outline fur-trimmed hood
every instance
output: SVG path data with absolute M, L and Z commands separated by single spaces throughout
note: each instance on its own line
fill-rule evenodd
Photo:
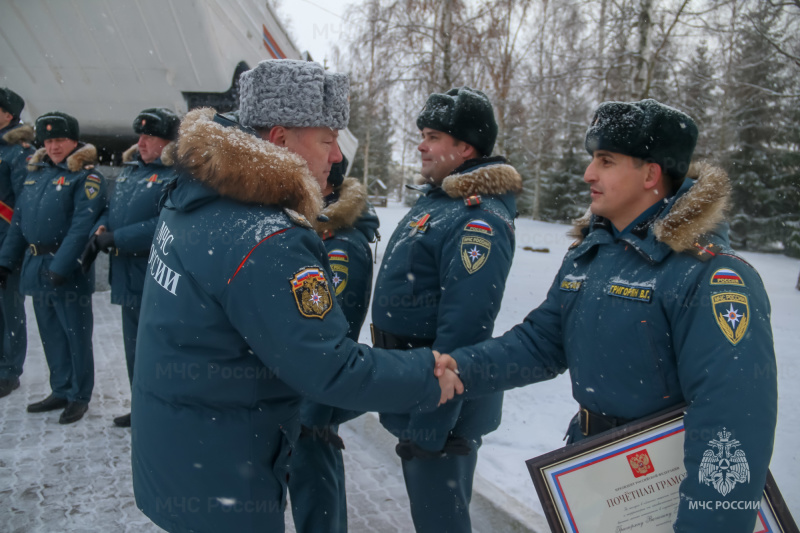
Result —
M 170 141 L 164 148 L 160 157 L 161 163 L 165 166 L 170 166 L 174 165 L 176 159 L 177 147 L 176 141 Z M 123 163 L 133 162 L 139 153 L 138 144 L 134 144 L 123 153 L 122 160 Z
M 506 164 L 503 158 L 492 158 L 485 162 L 481 159 L 468 161 L 443 180 L 441 187 L 447 195 L 453 198 L 465 198 L 475 195 L 499 195 L 508 193 L 519 194 L 523 188 L 521 175 L 510 165 Z M 429 183 L 431 181 L 418 174 L 415 181 L 419 184 Z
M 668 206 L 658 217 L 652 226 L 652 232 L 656 240 L 665 244 L 678 253 L 693 249 L 694 244 L 701 235 L 712 232 L 725 218 L 730 201 L 731 187 L 727 174 L 721 169 L 704 162 L 692 163 L 682 187 L 669 201 Z M 587 210 L 583 217 L 576 220 L 570 234 L 581 242 L 585 238 L 586 230 L 598 220 Z
M 70 155 L 66 159 L 66 164 L 69 171 L 76 172 L 87 167 L 91 168 L 98 162 L 98 156 L 96 148 L 91 144 L 79 143 L 78 148 Z M 45 148 L 39 148 L 31 158 L 28 164 L 28 171 L 36 171 L 44 161 L 47 154 Z
M 327 217 L 327 221 L 317 220 L 314 224 L 315 229 L 320 236 L 327 231 L 334 232 L 343 228 L 352 228 L 363 213 L 367 205 L 367 192 L 363 184 L 354 178 L 345 178 L 338 191 L 339 197 L 337 201 L 332 203 L 323 209 L 322 214 Z
M 199 181 L 222 195 L 244 203 L 270 205 L 275 205 L 296 211 L 311 221 L 315 220 L 323 208 L 320 188 L 303 159 L 285 148 L 274 145 L 236 127 L 228 127 L 215 121 L 215 111 L 210 108 L 200 108 L 187 113 L 180 126 L 176 162 Z
M 27 148 L 35 140 L 35 132 L 32 126 L 25 124 L 14 128 L 4 134 L 2 138 L 8 145 L 22 145 Z

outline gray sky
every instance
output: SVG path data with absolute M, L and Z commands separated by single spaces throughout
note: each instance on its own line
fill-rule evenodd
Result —
M 278 14 L 300 50 L 308 50 L 315 61 L 323 63 L 325 59 L 329 59 L 329 67 L 333 52 L 333 48 L 348 29 L 343 20 L 344 13 L 349 5 L 359 2 L 356 0 L 284 0 L 279 3 Z

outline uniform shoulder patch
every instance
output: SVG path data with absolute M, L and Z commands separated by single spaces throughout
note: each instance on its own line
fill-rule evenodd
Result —
M 462 237 L 460 251 L 463 265 L 469 274 L 473 274 L 482 268 L 488 260 L 491 248 L 491 241 L 485 238 L 476 236 L 466 235 Z
M 714 272 L 710 281 L 710 285 L 728 285 L 745 286 L 744 281 L 738 273 L 731 269 L 723 268 L 724 269 L 719 269 Z
M 332 307 L 332 298 L 328 286 L 324 271 L 318 267 L 305 267 L 299 271 L 289 280 L 298 309 L 303 316 L 309 318 L 317 318 L 322 319 L 329 312 Z
M 98 176 L 94 174 L 89 174 L 86 179 L 87 181 L 91 181 L 97 183 L 101 183 L 102 181 L 102 179 Z
M 95 199 L 98 195 L 100 190 L 100 185 L 95 182 L 87 180 L 84 184 L 84 191 L 88 199 L 91 200 Z
M 467 231 L 485 234 L 490 236 L 493 235 L 493 228 L 486 221 L 479 219 L 475 219 L 468 222 L 463 230 Z
M 747 330 L 750 320 L 750 316 L 748 300 L 746 295 L 736 292 L 723 292 L 711 295 L 712 305 L 712 311 L 714 315 L 716 323 L 727 340 L 733 345 L 738 344 L 744 336 Z

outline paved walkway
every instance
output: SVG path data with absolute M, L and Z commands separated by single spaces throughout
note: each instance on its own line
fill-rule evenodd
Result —
M 59 411 L 28 415 L 26 405 L 49 395 L 48 372 L 30 300 L 26 300 L 28 323 L 28 353 L 20 388 L 0 401 L 0 530 L 14 533 L 51 532 L 128 532 L 145 533 L 162 531 L 137 509 L 133 498 L 130 462 L 130 430 L 113 427 L 112 418 L 129 411 L 130 395 L 121 336 L 120 307 L 110 305 L 110 292 L 101 292 L 94 295 L 94 316 L 95 390 L 87 415 L 79 422 L 66 426 L 58 425 Z M 362 417 L 343 426 L 341 433 L 347 447 L 344 454 L 347 476 L 349 526 L 352 533 L 413 531 L 399 461 L 391 451 L 391 438 L 372 419 Z M 476 531 L 490 531 L 493 523 L 495 531 L 529 531 L 519 525 L 497 527 L 498 521 L 509 520 L 504 510 L 496 508 L 503 495 L 492 494 L 472 505 Z M 286 512 L 287 531 L 294 532 L 290 513 Z

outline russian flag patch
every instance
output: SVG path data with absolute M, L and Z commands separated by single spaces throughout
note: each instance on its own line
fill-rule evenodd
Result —
M 727 269 L 719 269 L 713 273 L 710 283 L 712 285 L 731 285 L 746 286 L 740 275 L 734 271 L 726 268 Z
M 464 230 L 473 232 L 482 233 L 488 235 L 492 235 L 493 231 L 492 227 L 484 221 L 479 219 L 470 221 L 465 227 Z
M 329 252 L 328 256 L 330 260 L 348 262 L 349 260 L 348 254 L 344 250 L 338 249 L 334 249 Z

